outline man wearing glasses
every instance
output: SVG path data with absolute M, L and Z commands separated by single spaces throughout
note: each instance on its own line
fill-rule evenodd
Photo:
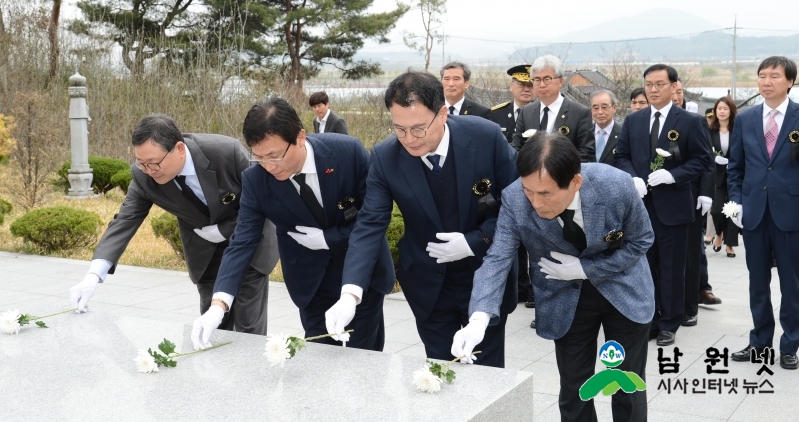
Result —
M 364 203 L 350 237 L 349 250 L 345 261 L 341 299 L 325 314 L 329 331 L 340 336 L 376 285 L 369 274 L 378 258 L 395 202 L 404 217 L 405 231 L 399 246 L 398 279 L 416 320 L 417 329 L 429 358 L 447 360 L 452 358 L 450 351 L 452 335 L 469 323 L 468 308 L 475 270 L 479 267 L 492 241 L 498 214 L 498 201 L 502 190 L 517 178 L 514 150 L 509 146 L 498 125 L 486 120 L 448 114 L 441 82 L 433 75 L 421 72 L 406 72 L 391 82 L 385 94 L 385 103 L 391 115 L 394 135 L 373 147 Z M 499 323 L 487 328 L 485 339 L 477 349 L 482 351 L 477 364 L 504 367 L 504 327 L 507 316 L 517 305 L 516 273 L 514 268 L 504 289 Z
M 519 117 L 516 121 L 516 128 L 513 138 L 513 146 L 518 152 L 524 144 L 528 138 L 524 137 L 525 132 L 530 129 L 541 130 L 547 133 L 559 132 L 565 136 L 577 147 L 583 162 L 596 162 L 594 135 L 591 113 L 588 108 L 565 97 L 559 92 L 564 83 L 562 62 L 556 57 L 549 54 L 536 59 L 530 69 L 531 76 L 537 100 L 523 107 Z
M 616 145 L 615 166 L 630 174 L 648 212 L 655 235 L 655 242 L 646 254 L 655 285 L 656 311 L 650 327 L 650 340 L 657 338 L 657 346 L 668 346 L 675 342 L 676 332 L 683 321 L 685 310 L 685 273 L 689 224 L 695 220 L 695 207 L 690 182 L 703 174 L 712 163 L 707 132 L 703 129 L 701 117 L 673 105 L 672 98 L 678 76 L 674 68 L 660 63 L 650 67 L 644 72 L 645 88 L 650 106 L 627 116 Z M 659 168 L 653 171 L 650 166 L 658 155 L 655 149 L 660 149 L 670 154 Z
M 125 200 L 116 216 L 109 224 L 95 251 L 89 270 L 83 281 L 70 289 L 70 299 L 80 312 L 85 312 L 98 284 L 103 282 L 108 274 L 113 274 L 116 264 L 154 204 L 177 217 L 189 277 L 196 286 L 200 295 L 200 314 L 212 309 L 214 317 L 223 329 L 262 335 L 266 335 L 267 319 L 268 277 L 278 260 L 274 225 L 268 221 L 262 221 L 262 229 L 256 234 L 258 251 L 244 266 L 246 281 L 233 304 L 233 297 L 221 298 L 212 296 L 214 283 L 225 250 L 236 226 L 241 192 L 241 172 L 249 166 L 246 151 L 238 140 L 222 135 L 181 133 L 173 119 L 163 114 L 145 116 L 134 128 L 132 138 L 136 163 L 131 166 L 132 179 Z
M 365 197 L 369 158 L 366 150 L 357 138 L 334 133 L 307 135 L 296 112 L 284 99 L 275 98 L 252 106 L 243 123 L 244 140 L 251 150 L 251 160 L 260 164 L 249 168 L 242 175 L 242 195 L 238 223 L 230 245 L 226 251 L 214 288 L 214 296 L 236 297 L 246 277 L 246 263 L 252 260 L 258 244 L 258 234 L 267 218 L 277 226 L 277 239 L 284 279 L 291 299 L 299 309 L 301 321 L 306 337 L 327 334 L 324 312 L 341 298 L 343 264 L 348 252 L 349 236 Z M 384 341 L 383 298 L 393 289 L 395 278 L 392 260 L 386 239 L 383 235 L 374 246 L 372 258 L 363 270 L 371 285 L 360 297 L 362 302 L 351 323 L 345 328 L 355 330 L 336 339 L 324 338 L 315 341 L 330 344 L 341 344 L 338 340 L 348 342 L 347 346 L 382 352 Z M 194 322 L 192 338 L 195 349 L 210 346 L 209 339 L 217 321 L 211 316 L 203 315 Z

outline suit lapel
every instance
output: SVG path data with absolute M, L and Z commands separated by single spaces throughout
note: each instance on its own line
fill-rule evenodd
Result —
M 608 136 L 605 147 L 600 157 L 600 162 L 604 161 L 609 155 L 612 155 L 612 152 L 615 147 L 616 143 L 618 139 L 619 127 L 618 123 L 614 122 L 612 131 Z
M 669 113 L 666 118 L 658 138 L 657 147 L 666 151 L 668 151 L 669 146 L 668 133 L 670 131 L 676 126 L 680 119 L 682 111 L 683 110 L 673 104 Z M 650 155 L 655 154 L 652 150 Z
M 604 226 L 603 221 L 604 212 L 597 212 L 596 208 L 601 206 L 598 202 L 599 198 L 599 194 L 594 188 L 591 180 L 584 176 L 582 185 L 580 191 L 580 198 L 584 232 L 586 237 L 586 248 L 583 252 L 589 251 L 595 243 L 597 239 L 604 239 L 605 234 L 601 232 Z
M 531 119 L 530 124 L 531 122 L 531 127 L 526 127 L 526 129 L 533 129 L 540 130 L 540 115 L 541 105 L 540 101 L 537 100 L 529 106 L 524 107 L 530 107 Z
M 210 217 L 210 221 L 216 221 L 219 215 L 221 205 L 219 199 L 219 190 L 215 171 L 209 169 L 211 163 L 199 147 L 193 141 L 189 141 L 194 148 L 190 147 L 195 168 L 195 171 L 198 178 L 209 209 Z
M 711 130 L 711 141 L 712 147 L 715 152 L 722 151 L 722 150 L 720 142 L 720 133 L 719 131 Z M 728 148 L 728 152 L 727 156 L 729 153 L 729 145 Z
M 326 218 L 327 226 L 334 225 L 337 208 L 337 183 L 340 172 L 336 173 L 337 162 L 330 158 L 331 150 L 321 142 L 318 142 L 314 139 L 308 138 L 308 142 L 311 142 L 314 153 L 315 162 L 320 188 L 322 199 L 322 203 Z
M 570 101 L 569 99 L 564 97 L 563 101 L 558 114 L 556 115 L 555 122 L 553 126 L 553 132 L 558 131 L 561 126 L 564 126 L 565 121 L 568 116 Z
M 764 157 L 767 161 L 769 160 L 768 155 L 767 149 L 765 143 L 765 135 L 763 126 L 763 104 L 759 104 L 753 109 L 757 111 L 752 115 L 753 122 L 752 127 L 754 127 L 755 133 L 755 138 L 753 141 L 757 144 L 759 149 L 761 150 Z M 744 138 L 745 143 L 746 138 Z
M 274 192 L 276 197 L 282 202 L 289 212 L 294 214 L 304 223 L 303 225 L 311 227 L 316 227 L 320 225 L 313 216 L 308 208 L 302 200 L 296 188 L 290 179 L 279 181 L 273 177 L 268 177 L 268 183 L 270 191 Z
M 456 123 L 450 122 L 449 126 L 450 130 L 450 150 L 454 156 L 454 160 L 456 173 L 458 205 L 459 213 L 459 223 L 462 230 L 466 225 L 470 210 L 472 186 L 474 182 L 474 173 L 476 157 L 474 149 L 470 148 L 470 143 L 464 133 Z
M 783 121 L 772 156 L 771 162 L 778 154 L 783 145 L 791 143 L 788 139 L 788 134 L 796 128 L 796 123 L 799 116 L 799 105 L 790 100 L 789 101 L 788 106 L 786 110 L 786 114 Z M 763 143 L 765 146 L 765 139 Z
M 421 158 L 411 156 L 404 148 L 400 147 L 399 165 L 408 184 L 427 215 L 436 226 L 439 231 L 443 231 L 443 225 L 436 206 L 426 178 L 423 172 Z

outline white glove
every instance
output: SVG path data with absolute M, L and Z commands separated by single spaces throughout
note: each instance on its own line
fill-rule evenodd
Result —
M 472 354 L 474 347 L 482 341 L 485 333 L 490 316 L 484 312 L 474 312 L 471 317 L 468 325 L 455 333 L 451 350 L 451 354 L 456 357 L 461 359 L 461 363 L 474 363 L 476 356 Z
M 662 184 L 671 184 L 675 183 L 675 179 L 670 172 L 664 169 L 659 169 L 650 174 L 648 178 L 648 182 L 650 186 L 656 186 Z
M 697 208 L 697 210 L 701 208 L 701 214 L 704 215 L 708 212 L 711 207 L 712 203 L 712 199 L 710 197 L 704 196 L 698 196 L 697 205 L 696 210 Z
M 437 263 L 453 262 L 474 255 L 465 238 L 464 234 L 457 232 L 451 232 L 449 233 L 437 233 L 436 236 L 439 240 L 445 241 L 445 243 L 437 243 L 429 242 L 426 249 L 430 257 L 437 259 Z
M 212 333 L 221 323 L 225 313 L 222 307 L 215 305 L 211 305 L 207 311 L 193 322 L 191 337 L 192 342 L 195 350 L 207 348 L 212 346 L 209 340 Z
M 218 225 L 214 225 L 206 226 L 201 229 L 194 228 L 194 231 L 196 234 L 209 242 L 214 243 L 218 243 L 222 242 L 226 240 L 219 230 Z
M 646 183 L 641 178 L 637 177 L 633 177 L 633 179 L 634 185 L 637 191 L 641 198 L 642 198 L 646 195 L 647 191 Z
M 313 250 L 329 249 L 329 248 L 325 240 L 323 230 L 314 227 L 300 226 L 296 226 L 295 229 L 300 233 L 288 232 L 288 235 L 292 237 L 298 243 L 307 248 Z
M 727 165 L 729 160 L 727 158 L 720 156 L 715 156 L 715 163 L 719 165 Z
M 542 257 L 539 263 L 540 271 L 546 275 L 545 279 L 551 279 L 568 281 L 575 280 L 583 280 L 587 278 L 582 268 L 579 258 L 553 251 L 550 256 L 562 263 L 559 264 Z
M 77 313 L 83 313 L 88 311 L 88 301 L 93 295 L 100 280 L 99 276 L 93 273 L 87 273 L 81 282 L 70 288 L 70 301 L 74 306 L 78 308 Z
M 331 337 L 337 341 L 348 342 L 351 334 L 344 332 L 347 325 L 351 322 L 354 317 L 356 309 L 356 297 L 348 293 L 343 293 L 338 301 L 329 309 L 325 313 L 325 324 L 329 334 L 336 334 Z
M 737 210 L 737 215 L 734 217 L 730 217 L 732 222 L 737 226 L 742 229 L 743 229 L 742 216 L 742 205 L 740 204 L 736 204 L 738 211 Z

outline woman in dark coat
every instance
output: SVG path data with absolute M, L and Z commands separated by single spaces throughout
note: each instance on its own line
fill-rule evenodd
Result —
M 715 175 L 715 194 L 710 212 L 715 226 L 716 235 L 713 241 L 713 250 L 718 253 L 721 249 L 722 241 L 726 247 L 727 257 L 736 257 L 733 247 L 738 246 L 739 228 L 727 217 L 722 214 L 722 207 L 729 199 L 727 189 L 727 166 L 730 150 L 729 145 L 730 135 L 732 131 L 737 110 L 735 103 L 728 95 L 716 101 L 713 108 L 713 116 L 710 125 L 710 136 L 715 157 L 716 170 Z

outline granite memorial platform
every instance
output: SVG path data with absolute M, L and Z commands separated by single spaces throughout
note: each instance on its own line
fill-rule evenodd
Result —
M 232 340 L 232 344 L 186 357 L 178 357 L 176 368 L 161 368 L 159 373 L 137 373 L 134 361 L 139 349 L 154 348 L 165 338 L 177 344 L 179 352 L 191 351 L 190 326 L 109 314 L 67 314 L 44 319 L 50 329 L 26 324 L 17 336 L 0 334 L 0 421 L 182 421 L 186 420 L 291 421 L 529 421 L 533 394 L 533 382 L 531 373 L 470 365 L 452 365 L 458 378 L 434 394 L 421 392 L 413 384 L 413 372 L 425 366 L 424 358 L 374 352 L 311 343 L 283 366 L 271 366 L 263 354 L 267 337 L 216 330 L 211 339 L 214 344 Z M 19 311 L 39 315 L 63 310 L 47 307 Z

